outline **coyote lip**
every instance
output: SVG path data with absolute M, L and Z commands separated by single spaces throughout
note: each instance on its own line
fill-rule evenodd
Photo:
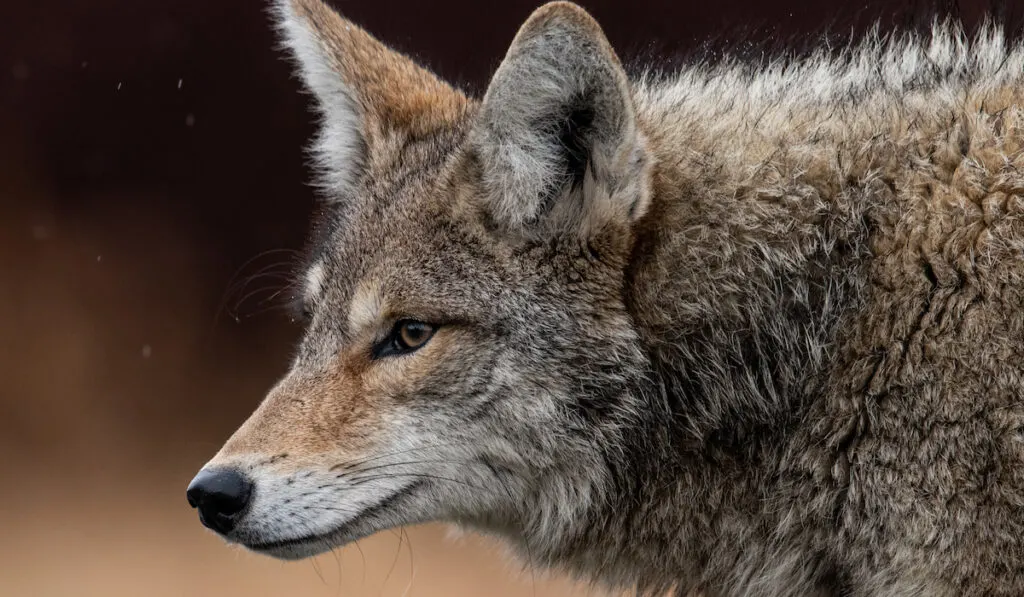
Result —
M 319 545 L 323 546 L 324 550 L 342 545 L 366 536 L 383 528 L 354 528 L 362 523 L 371 522 L 374 516 L 399 503 L 410 495 L 423 484 L 423 480 L 417 480 L 391 494 L 372 506 L 362 511 L 353 518 L 338 526 L 321 533 L 269 542 L 255 542 L 241 541 L 248 549 L 276 557 L 295 559 L 314 554 L 297 552 L 295 548 L 302 548 Z

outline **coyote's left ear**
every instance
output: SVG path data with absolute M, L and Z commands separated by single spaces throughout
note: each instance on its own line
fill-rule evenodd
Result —
M 367 164 L 389 147 L 401 144 L 401 140 L 430 134 L 443 128 L 462 115 L 469 103 L 466 97 L 405 56 L 390 49 L 359 27 L 343 18 L 322 0 L 272 0 L 274 15 L 285 45 L 293 54 L 305 83 L 316 98 L 322 117 L 320 138 L 317 148 L 323 173 L 331 190 L 343 196 L 362 175 Z
M 650 160 L 638 123 L 625 72 L 597 22 L 581 8 L 568 2 L 554 2 L 537 9 L 523 25 L 490 83 L 471 136 L 472 148 L 480 164 L 491 217 L 509 230 L 533 236 L 564 232 L 587 235 L 610 223 L 628 225 L 644 214 L 649 200 Z

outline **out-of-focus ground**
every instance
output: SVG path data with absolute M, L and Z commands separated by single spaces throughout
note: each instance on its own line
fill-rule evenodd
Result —
M 279 310 L 292 254 L 301 247 L 313 201 L 301 149 L 312 132 L 308 102 L 274 47 L 262 0 L 144 2 L 137 0 L 36 0 L 0 3 L 0 596 L 290 596 L 294 595 L 561 596 L 594 594 L 560 579 L 524 573 L 492 542 L 473 536 L 452 541 L 435 525 L 380 535 L 312 561 L 283 563 L 233 549 L 202 528 L 183 496 L 189 479 L 254 407 L 285 367 L 298 331 Z M 829 22 L 841 29 L 909 9 L 903 0 L 828 3 L 817 0 L 724 0 L 714 3 L 585 1 L 625 56 L 666 54 L 689 49 L 724 30 L 755 37 L 799 35 Z M 444 75 L 480 90 L 518 26 L 538 1 L 518 0 L 486 5 L 468 0 L 336 0 L 335 5 L 382 38 L 418 56 Z M 962 0 L 959 7 L 976 21 L 985 1 Z

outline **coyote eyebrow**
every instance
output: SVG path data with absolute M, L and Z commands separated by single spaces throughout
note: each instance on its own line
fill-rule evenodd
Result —
M 363 330 L 378 324 L 385 310 L 385 301 L 379 285 L 376 281 L 364 280 L 356 289 L 349 306 L 348 319 L 349 329 L 353 331 Z

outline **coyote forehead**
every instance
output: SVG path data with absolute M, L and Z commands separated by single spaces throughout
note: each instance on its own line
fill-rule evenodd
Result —
M 282 559 L 305 557 L 387 528 L 430 521 L 454 522 L 504 537 L 532 564 L 562 568 L 595 582 L 647 594 L 793 597 L 895 595 L 1024 595 L 1024 448 L 1024 48 L 991 26 L 970 37 L 947 23 L 921 35 L 871 36 L 852 48 L 748 65 L 727 59 L 629 79 L 598 24 L 579 6 L 557 1 L 536 9 L 519 31 L 481 98 L 469 97 L 341 17 L 321 0 L 274 0 L 274 19 L 322 118 L 316 152 L 323 230 L 296 285 L 309 321 L 290 370 L 194 480 L 187 493 L 204 523 L 231 541 Z

